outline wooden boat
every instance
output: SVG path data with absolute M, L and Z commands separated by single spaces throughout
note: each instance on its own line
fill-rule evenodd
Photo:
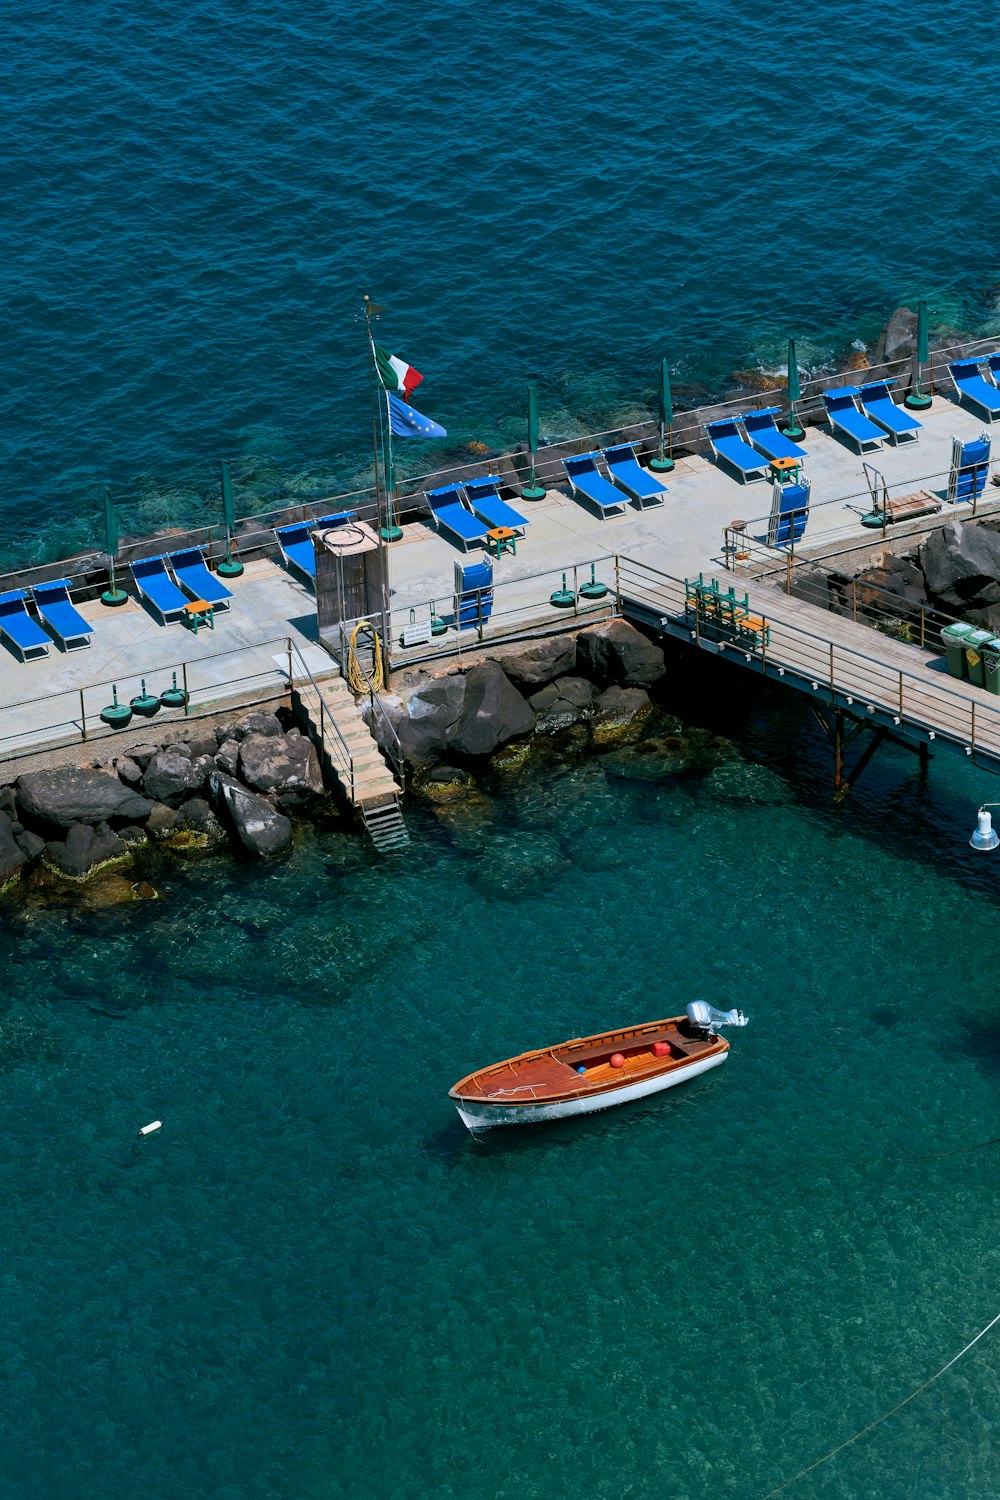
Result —
M 730 1044 L 715 1032 L 718 1024 L 746 1025 L 741 1011 L 719 1012 L 703 1002 L 694 1002 L 682 1016 L 580 1038 L 526 1053 L 476 1071 L 461 1079 L 448 1093 L 465 1125 L 475 1133 L 495 1127 L 548 1121 L 602 1110 L 664 1090 L 720 1065 L 728 1054 Z

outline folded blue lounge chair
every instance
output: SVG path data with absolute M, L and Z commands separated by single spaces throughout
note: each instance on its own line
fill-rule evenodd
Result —
M 903 437 L 917 440 L 922 424 L 892 400 L 890 388 L 896 381 L 887 379 L 862 386 L 860 392 L 861 405 L 866 415 L 889 434 L 897 445 Z
M 465 482 L 465 494 L 474 514 L 491 529 L 508 528 L 522 533 L 529 521 L 500 497 L 498 490 L 498 481 L 487 478 Z
M 165 556 L 161 555 L 131 563 L 130 569 L 139 594 L 149 602 L 165 623 L 183 618 L 187 598 L 168 575 Z
M 298 570 L 311 580 L 315 579 L 315 554 L 311 533 L 315 530 L 343 525 L 355 519 L 356 513 L 352 511 L 345 511 L 306 522 L 298 523 L 275 529 L 274 534 L 283 558 L 287 566 Z
M 986 483 L 989 470 L 991 443 L 990 434 L 984 430 L 977 439 L 965 442 L 954 436 L 952 446 L 952 460 L 947 495 L 948 501 L 954 504 L 973 501 L 981 495 Z
M 620 491 L 598 471 L 597 462 L 599 454 L 592 452 L 580 456 L 562 460 L 563 467 L 569 481 L 574 497 L 582 499 L 595 507 L 603 520 L 611 513 L 625 513 L 625 502 Z
M 755 478 L 763 478 L 768 472 L 769 466 L 762 454 L 748 445 L 740 433 L 737 421 L 732 419 L 706 423 L 706 429 L 717 463 L 734 469 L 744 484 Z
M 34 601 L 40 617 L 58 639 L 66 651 L 88 647 L 94 628 L 73 606 L 70 599 L 70 581 L 63 579 L 37 585 L 33 591 Z
M 811 486 L 804 476 L 799 483 L 782 485 L 779 481 L 774 483 L 771 514 L 769 520 L 767 539 L 770 546 L 775 547 L 791 546 L 800 540 L 806 528 Z
M 855 400 L 860 393 L 857 387 L 845 386 L 822 394 L 822 399 L 834 432 L 840 431 L 856 443 L 860 453 L 864 453 L 867 448 L 880 448 L 885 441 L 886 433 L 859 410 Z
M 476 626 L 487 621 L 492 611 L 493 595 L 493 565 L 491 560 L 485 558 L 483 561 L 466 565 L 456 561 L 454 567 L 455 592 L 454 621 L 459 629 Z
M 949 363 L 948 368 L 959 397 L 960 402 L 964 400 L 981 411 L 991 423 L 1000 412 L 1000 390 L 983 376 L 976 360 L 960 360 Z
M 470 542 L 482 542 L 491 527 L 485 525 L 466 508 L 462 496 L 463 486 L 455 483 L 433 490 L 426 491 L 426 497 L 431 513 L 431 518 L 437 530 L 449 532 L 458 539 L 465 551 Z
M 23 661 L 40 658 L 48 654 L 50 641 L 48 636 L 28 613 L 26 605 L 28 594 L 22 589 L 0 595 L 0 636 L 6 636 L 13 644 Z
M 628 496 L 633 503 L 641 509 L 662 504 L 667 488 L 640 465 L 635 455 L 635 444 L 625 443 L 602 450 L 613 483 Z
M 790 458 L 800 460 L 807 458 L 806 450 L 785 436 L 778 427 L 775 418 L 781 413 L 781 408 L 764 408 L 746 413 L 740 420 L 751 444 L 770 459 Z
M 209 570 L 199 549 L 191 548 L 170 555 L 169 559 L 175 578 L 181 587 L 192 599 L 206 602 L 213 605 L 215 609 L 228 609 L 232 594 Z

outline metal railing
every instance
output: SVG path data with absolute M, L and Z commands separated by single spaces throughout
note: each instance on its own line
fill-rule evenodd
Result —
M 863 712 L 884 715 L 895 728 L 917 731 L 931 739 L 943 737 L 974 755 L 979 751 L 1000 759 L 1000 705 L 972 696 L 974 689 L 964 691 L 951 684 L 951 679 L 940 680 L 835 640 L 775 612 L 763 612 L 759 595 L 752 600 L 752 607 L 762 622 L 761 645 L 756 651 L 710 632 L 696 614 L 693 622 L 687 609 L 685 582 L 642 563 L 622 557 L 620 569 L 622 597 L 690 631 L 695 641 L 707 640 L 720 650 L 758 664 L 765 675 L 783 677 L 790 672 L 811 691 L 828 693 L 831 702 Z
M 291 691 L 293 708 L 297 703 L 305 708 L 319 736 L 321 757 L 328 760 L 344 783 L 353 803 L 355 790 L 355 776 L 354 757 L 321 690 L 315 680 L 297 645 L 289 638 L 287 642 L 288 662 L 288 675 Z

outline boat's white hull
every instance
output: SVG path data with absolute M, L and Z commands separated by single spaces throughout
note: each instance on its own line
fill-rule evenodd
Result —
M 475 1100 L 464 1097 L 454 1099 L 457 1111 L 470 1132 L 479 1133 L 495 1127 L 538 1123 L 597 1112 L 653 1094 L 689 1080 L 721 1064 L 729 1054 L 727 1049 L 677 1069 L 614 1089 L 564 1100 L 514 1105 L 486 1100 Z

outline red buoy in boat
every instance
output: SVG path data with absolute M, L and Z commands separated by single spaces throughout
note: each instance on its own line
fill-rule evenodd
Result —
M 611 1067 L 619 1069 L 625 1066 L 625 1057 L 620 1053 L 616 1053 L 611 1056 L 610 1061 Z
M 653 1046 L 653 1052 L 655 1056 L 660 1057 L 670 1056 L 671 1050 L 669 1043 L 662 1041 L 656 1041 Z

